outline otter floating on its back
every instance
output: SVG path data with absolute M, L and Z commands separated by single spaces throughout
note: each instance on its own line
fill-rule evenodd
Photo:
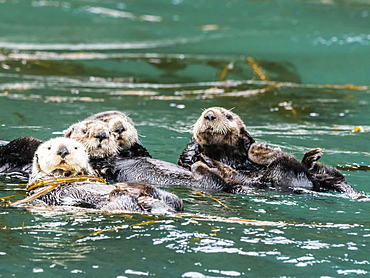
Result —
M 259 167 L 248 159 L 248 151 L 254 140 L 248 132 L 245 125 L 238 115 L 222 107 L 213 107 L 205 110 L 196 122 L 193 128 L 193 137 L 180 156 L 178 163 L 179 165 L 188 169 L 197 161 L 201 160 L 200 153 L 210 158 L 221 162 L 238 170 L 254 170 Z
M 210 167 L 217 168 L 217 173 L 225 180 L 238 185 L 229 187 L 227 192 L 250 191 L 250 187 L 289 192 L 294 192 L 301 189 L 319 191 L 327 191 L 331 190 L 346 193 L 354 196 L 359 194 L 345 181 L 344 176 L 334 167 L 319 165 L 315 162 L 322 156 L 322 149 L 316 148 L 306 153 L 300 163 L 291 155 L 280 150 L 271 148 L 264 143 L 256 144 L 250 135 L 240 117 L 228 110 L 221 107 L 213 107 L 205 110 L 195 124 L 193 130 L 193 137 L 179 158 L 178 165 L 188 168 L 198 161 L 202 161 Z
M 85 120 L 89 120 L 100 121 L 107 123 L 109 128 L 114 134 L 119 145 L 119 157 L 151 157 L 149 153 L 146 148 L 141 145 L 139 139 L 137 130 L 134 125 L 132 119 L 125 114 L 119 111 L 106 111 L 99 113 L 95 114 L 85 119 Z
M 67 206 L 76 206 L 101 210 L 103 211 L 130 210 L 142 212 L 172 212 L 179 211 L 183 209 L 182 201 L 175 195 L 155 188 L 151 186 L 147 185 L 132 183 L 120 183 L 113 185 L 101 182 L 98 177 L 94 176 L 94 172 L 88 162 L 88 155 L 84 147 L 81 143 L 69 138 L 54 138 L 40 145 L 35 154 L 33 162 L 32 173 L 27 187 L 28 193 L 32 196 L 38 196 L 38 199 L 48 205 Z M 56 182 L 57 186 L 49 192 L 44 190 L 51 187 Z M 32 194 L 41 194 L 40 196 Z
M 98 158 L 102 158 L 115 155 L 118 153 L 119 147 L 117 140 L 115 138 L 113 133 L 105 122 L 90 120 L 86 120 L 84 121 L 78 122 L 72 125 L 64 132 L 64 136 L 67 138 L 75 139 L 84 145 L 91 159 Z
M 0 146 L 0 174 L 9 177 L 13 177 L 18 178 L 23 180 L 27 180 L 31 172 L 32 166 L 32 160 L 35 152 L 38 146 L 43 142 L 33 137 L 20 137 L 9 142 L 3 141 L 5 143 Z
M 97 160 L 92 160 L 93 168 L 97 170 L 105 177 L 116 182 L 143 182 L 151 185 L 164 186 L 175 186 L 175 185 L 193 188 L 213 190 L 222 190 L 226 185 L 225 181 L 220 177 L 209 169 L 206 165 L 199 163 L 193 166 L 191 171 L 172 163 L 151 158 L 145 148 L 139 144 L 137 133 L 132 120 L 124 114 L 118 111 L 108 111 L 96 114 L 77 124 L 73 129 L 72 134 L 66 133 L 66 136 L 75 135 L 71 137 L 85 144 L 92 139 L 86 138 L 86 133 L 79 131 L 87 127 L 82 123 L 101 121 L 101 124 L 107 124 L 115 135 L 114 137 L 119 146 L 120 151 L 113 157 L 108 152 L 104 154 Z

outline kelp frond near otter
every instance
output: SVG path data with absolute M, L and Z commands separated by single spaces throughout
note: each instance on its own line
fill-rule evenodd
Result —
M 46 194 L 50 192 L 59 186 L 62 185 L 75 182 L 80 182 L 84 181 L 97 182 L 106 183 L 105 179 L 101 178 L 102 177 L 90 176 L 81 176 L 77 177 L 64 177 L 47 179 L 36 182 L 28 185 L 26 189 L 27 191 L 31 191 L 42 187 L 46 187 L 45 188 L 38 192 L 23 199 L 13 203 L 12 206 L 17 206 L 28 202 L 37 199 L 37 198 Z

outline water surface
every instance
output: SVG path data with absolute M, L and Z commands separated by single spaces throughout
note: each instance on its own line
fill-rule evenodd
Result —
M 339 168 L 356 190 L 368 195 L 369 139 L 370 124 L 368 115 L 370 98 L 368 77 L 370 40 L 369 21 L 370 6 L 367 1 L 335 0 L 327 1 L 271 0 L 257 1 L 181 1 L 34 1 L 0 0 L 0 139 L 9 140 L 22 136 L 33 136 L 43 140 L 58 136 L 71 124 L 97 112 L 114 109 L 128 113 L 137 125 L 141 141 L 155 158 L 175 163 L 191 136 L 190 129 L 204 108 L 215 106 L 230 108 L 242 118 L 254 138 L 282 148 L 300 159 L 307 150 L 317 147 L 324 148 L 323 163 Z M 370 271 L 368 255 L 370 228 L 368 217 L 368 202 L 355 200 L 333 193 L 290 195 L 262 191 L 249 195 L 234 195 L 212 192 L 201 192 L 179 187 L 167 189 L 184 199 L 185 213 L 180 215 L 111 214 L 81 210 L 21 208 L 8 207 L 8 202 L 24 197 L 24 181 L 2 179 L 0 186 L 0 197 L 20 194 L 0 202 L 0 277 L 75 277 L 134 277 L 145 276 L 168 277 L 329 277 L 368 275 Z M 255 70 L 257 66 L 266 75 L 262 76 Z M 365 132 L 354 132 L 360 125 Z

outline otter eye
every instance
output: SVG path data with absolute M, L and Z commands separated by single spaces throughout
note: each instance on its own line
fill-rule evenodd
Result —
M 227 116 L 226 114 L 226 118 L 231 121 L 232 119 L 233 121 L 233 117 L 232 116 L 228 114 Z

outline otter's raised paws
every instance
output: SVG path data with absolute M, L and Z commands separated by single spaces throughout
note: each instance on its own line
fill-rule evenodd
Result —
M 204 154 L 200 154 L 199 157 L 201 158 L 201 162 L 202 162 L 205 164 L 215 172 L 223 177 L 228 177 L 237 172 L 235 169 L 228 165 L 224 163 L 213 159 L 209 157 Z
M 284 154 L 281 150 L 280 148 L 273 148 L 269 147 L 266 143 L 262 142 L 263 143 L 253 143 L 250 148 L 248 152 L 248 156 L 251 161 L 258 164 L 263 165 L 268 165 L 276 159 Z
M 306 166 L 308 168 L 306 169 L 312 170 L 316 164 L 316 163 L 321 157 L 323 153 L 321 148 L 315 148 L 305 153 L 305 154 L 302 160 L 302 164 Z

